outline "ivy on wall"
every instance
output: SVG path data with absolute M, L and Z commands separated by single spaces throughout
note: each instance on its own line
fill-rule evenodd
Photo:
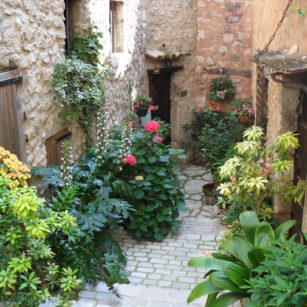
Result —
M 103 80 L 105 73 L 104 66 L 99 62 L 99 57 L 103 47 L 100 43 L 100 39 L 103 33 L 98 32 L 96 26 L 91 24 L 87 28 L 82 35 L 77 33 L 75 35 L 71 45 L 73 46 L 71 53 L 66 58 L 63 62 L 60 62 L 55 65 L 52 83 L 52 86 L 56 94 L 56 99 L 55 103 L 63 109 L 58 116 L 65 122 L 71 122 L 78 121 L 86 136 L 88 146 L 91 142 L 91 132 L 97 111 L 104 102 L 104 93 Z

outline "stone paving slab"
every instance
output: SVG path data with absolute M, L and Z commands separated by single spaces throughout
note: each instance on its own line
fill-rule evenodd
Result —
M 192 289 L 197 283 L 201 282 L 206 271 L 200 268 L 193 268 L 188 266 L 188 262 L 192 257 L 196 257 L 209 251 L 213 252 L 217 249 L 218 241 L 224 228 L 219 221 L 219 210 L 214 206 L 209 206 L 208 201 L 202 193 L 202 185 L 212 181 L 212 176 L 208 170 L 200 166 L 191 165 L 184 168 L 179 168 L 175 170 L 183 185 L 182 189 L 185 194 L 186 204 L 186 212 L 180 212 L 181 225 L 179 233 L 171 233 L 161 242 L 151 242 L 143 240 L 137 240 L 125 231 L 113 234 L 114 238 L 118 241 L 127 256 L 127 263 L 126 270 L 129 275 L 130 285 L 115 285 L 121 295 L 121 299 L 109 292 L 104 284 L 100 283 L 95 287 L 87 287 L 87 291 L 82 291 L 78 302 L 74 302 L 73 307 L 101 307 L 112 306 L 135 307 L 179 307 L 183 306 L 198 307 L 205 305 L 206 297 L 201 298 L 190 304 L 187 304 L 187 299 Z M 44 307 L 51 306 L 45 304 Z

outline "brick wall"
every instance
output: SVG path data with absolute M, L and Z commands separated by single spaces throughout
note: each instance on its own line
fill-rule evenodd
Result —
M 240 75 L 240 73 L 250 72 L 251 68 L 252 44 L 253 1 L 223 0 L 199 0 L 197 9 L 198 13 L 198 26 L 197 43 L 195 52 L 197 61 L 196 68 L 196 99 L 199 107 L 205 107 L 208 103 L 208 82 L 213 78 L 219 76 L 207 72 L 208 69 L 216 69 L 221 68 L 230 69 L 239 73 L 228 75 L 233 82 L 236 88 L 236 95 L 240 98 L 246 98 L 251 96 L 251 79 L 247 77 Z

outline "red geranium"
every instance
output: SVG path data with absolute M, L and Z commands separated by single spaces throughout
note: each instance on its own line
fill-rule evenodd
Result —
M 131 154 L 130 154 L 126 156 L 124 162 L 126 164 L 131 164 L 129 165 L 134 166 L 136 163 L 136 158 Z
M 162 137 L 158 136 L 154 137 L 154 138 L 158 143 L 162 143 L 163 141 Z
M 157 133 L 159 132 L 160 124 L 156 121 L 148 121 L 145 125 L 145 131 L 152 133 L 156 132 Z

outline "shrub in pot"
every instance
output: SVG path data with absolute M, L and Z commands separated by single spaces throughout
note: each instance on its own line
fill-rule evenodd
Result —
M 274 196 L 278 195 L 285 201 L 295 201 L 300 203 L 307 188 L 306 182 L 301 180 L 294 186 L 288 172 L 293 165 L 289 155 L 291 151 L 299 146 L 298 140 L 295 134 L 288 132 L 279 136 L 271 143 L 265 144 L 262 136 L 264 131 L 259 127 L 253 126 L 243 133 L 244 140 L 235 145 L 235 156 L 226 161 L 224 165 L 219 168 L 219 175 L 223 182 L 219 187 L 219 192 L 223 197 L 218 200 L 221 206 L 226 204 L 238 207 L 236 211 L 238 215 L 245 210 L 254 210 L 260 219 L 271 221 L 273 212 L 272 205 L 272 200 Z

